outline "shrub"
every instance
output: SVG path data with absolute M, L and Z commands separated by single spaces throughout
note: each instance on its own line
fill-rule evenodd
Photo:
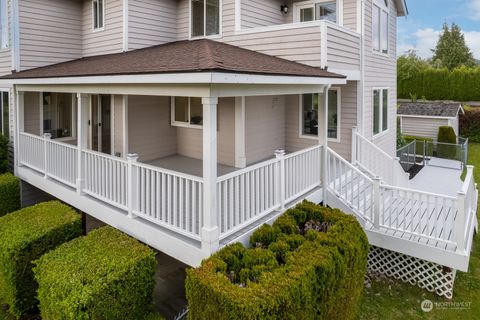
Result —
M 155 254 L 151 249 L 134 239 L 111 227 L 107 226 L 93 231 L 86 236 L 78 238 L 43 256 L 35 262 L 35 277 L 39 284 L 38 295 L 40 311 L 43 319 L 141 319 L 146 317 L 152 302 L 152 294 L 154 286 L 154 276 L 156 263 Z
M 460 134 L 462 137 L 469 138 L 470 141 L 480 143 L 480 108 L 469 108 L 465 107 L 465 115 L 460 114 L 459 120 Z
M 441 158 L 456 159 L 457 153 L 457 146 L 455 145 L 458 141 L 453 128 L 449 126 L 440 126 L 438 131 L 438 135 L 437 140 L 439 144 L 437 146 L 436 155 Z
M 56 201 L 52 201 L 23 209 L 0 217 L 0 299 L 10 306 L 10 310 L 15 316 L 36 312 L 36 297 L 37 284 L 34 279 L 32 269 L 34 260 L 63 243 L 82 234 L 81 217 L 71 208 Z
M 0 217 L 6 214 L 20 209 L 20 183 L 18 178 L 13 175 L 9 173 L 4 174 L 0 175 Z
M 338 210 L 324 208 L 305 201 L 296 207 L 287 211 L 271 226 L 263 226 L 254 233 L 249 241 L 257 247 L 248 249 L 237 243 L 226 247 L 202 263 L 201 267 L 187 270 L 186 290 L 190 308 L 188 316 L 192 319 L 355 319 L 363 290 L 368 250 L 368 241 L 362 229 L 354 217 L 345 214 Z
M 8 170 L 9 165 L 8 156 L 8 139 L 0 133 L 0 174 L 6 173 Z

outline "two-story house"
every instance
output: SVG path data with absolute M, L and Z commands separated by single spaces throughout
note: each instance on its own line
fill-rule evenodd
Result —
M 255 228 L 274 219 L 287 207 L 306 198 L 338 207 L 356 216 L 364 227 L 372 245 L 371 267 L 384 272 L 389 261 L 395 260 L 397 271 L 409 266 L 420 270 L 413 280 L 411 274 L 404 278 L 451 297 L 455 270 L 467 270 L 475 221 L 476 191 L 470 169 L 461 196 L 438 195 L 408 188 L 408 180 L 395 158 L 396 124 L 396 19 L 407 14 L 405 0 L 91 0 L 0 0 L 0 62 L 3 120 L 2 131 L 13 139 L 16 173 L 25 183 L 24 198 L 34 193 L 33 187 L 60 199 L 93 216 L 190 265 L 198 265 L 200 261 L 231 241 L 245 241 Z M 423 264 L 433 275 L 422 281 Z

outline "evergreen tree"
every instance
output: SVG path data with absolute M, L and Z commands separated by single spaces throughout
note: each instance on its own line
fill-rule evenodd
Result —
M 453 23 L 450 29 L 446 22 L 443 26 L 443 31 L 440 35 L 436 47 L 433 51 L 433 59 L 434 63 L 447 68 L 451 70 L 461 66 L 474 67 L 476 64 L 471 51 L 466 44 L 464 36 L 460 28 L 457 24 Z

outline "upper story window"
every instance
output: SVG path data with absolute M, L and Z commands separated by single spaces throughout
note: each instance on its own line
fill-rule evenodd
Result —
M 3 49 L 8 48 L 9 44 L 9 38 L 8 17 L 8 9 L 7 0 L 0 0 L 0 29 L 1 27 L 0 34 L 0 48 Z
M 387 6 L 388 2 L 384 0 L 380 2 L 374 2 L 372 8 L 373 8 L 372 17 L 372 32 L 373 50 L 376 52 L 380 52 L 388 55 L 389 47 L 388 42 L 389 38 L 388 34 L 389 30 L 388 23 L 389 19 L 388 8 Z
M 102 29 L 104 28 L 105 18 L 105 0 L 92 0 L 93 8 L 93 29 L 96 30 Z
M 220 32 L 220 0 L 191 0 L 191 37 L 201 37 L 214 35 L 218 35 Z
M 336 1 L 309 1 L 307 2 L 295 3 L 296 22 L 304 22 L 318 20 L 327 20 L 337 23 L 337 5 Z
M 203 123 L 203 107 L 202 103 L 201 98 L 193 97 L 172 97 L 171 102 L 171 124 L 175 126 L 196 127 L 202 127 Z
M 319 98 L 318 94 L 303 94 L 302 97 L 301 122 L 302 122 L 301 129 L 301 135 L 306 136 L 318 136 L 318 107 Z M 341 106 L 340 97 L 340 89 L 335 88 L 329 90 L 328 97 L 328 139 L 337 140 L 340 138 L 339 133 L 340 104 Z
M 388 122 L 389 118 L 388 114 L 389 110 L 388 105 L 389 105 L 388 100 L 388 89 L 374 89 L 373 92 L 373 136 L 388 130 Z

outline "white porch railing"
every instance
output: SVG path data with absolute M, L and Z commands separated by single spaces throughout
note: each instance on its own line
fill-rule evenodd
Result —
M 44 173 L 45 165 L 44 167 L 45 159 L 45 143 L 44 138 L 39 136 L 23 132 L 19 134 L 19 163 L 41 172 Z
M 352 163 L 354 163 L 373 176 L 379 176 L 386 184 L 395 185 L 403 187 L 407 187 L 409 183 L 409 177 L 407 173 L 405 173 L 398 159 L 392 157 L 370 141 L 358 133 L 356 126 L 352 130 Z
M 200 240 L 201 229 L 203 216 L 203 179 L 198 177 L 168 170 L 140 163 L 133 163 L 133 176 L 132 180 L 133 200 L 133 214 L 181 233 L 196 240 Z
M 59 142 L 46 138 L 45 142 L 46 144 L 46 175 L 72 187 L 76 187 L 77 181 L 77 154 L 78 150 L 76 146 L 71 145 Z
M 478 194 L 477 185 L 475 182 L 473 174 L 473 166 L 467 165 L 467 173 L 461 190 L 458 194 L 458 214 L 455 223 L 455 231 L 457 235 L 458 243 L 458 250 L 470 250 L 467 247 L 468 239 L 471 235 L 470 232 L 476 220 L 476 216 L 478 203 Z

